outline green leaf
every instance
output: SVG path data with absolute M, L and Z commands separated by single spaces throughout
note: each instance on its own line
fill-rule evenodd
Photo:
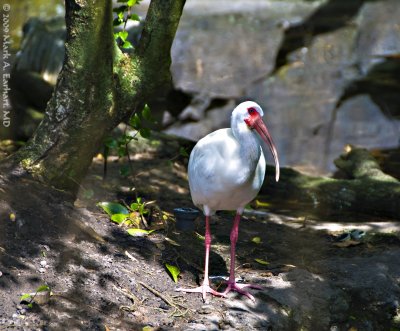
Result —
M 127 154 L 127 150 L 125 146 L 125 145 L 120 146 L 122 145 L 120 145 L 117 150 L 117 153 L 120 158 L 126 156 Z
M 136 21 L 139 21 L 140 23 L 140 16 L 137 14 L 131 14 L 129 17 L 129 19 Z
M 99 202 L 97 205 L 103 209 L 109 216 L 111 216 L 115 214 L 129 214 L 129 212 L 127 208 L 126 208 L 122 205 L 118 203 L 108 202 Z
M 178 279 L 178 275 L 180 274 L 180 271 L 178 267 L 168 264 L 165 264 L 165 265 L 167 269 L 171 275 L 175 283 L 177 283 Z
M 131 210 L 136 211 L 138 211 L 139 207 L 139 203 L 135 202 L 136 203 L 132 203 L 130 206 Z
M 121 47 L 125 49 L 129 49 L 133 48 L 132 44 L 128 41 L 125 40 L 122 46 Z
M 267 265 L 270 263 L 262 259 L 256 258 L 257 259 L 253 259 L 258 263 L 263 265 Z
M 131 7 L 135 5 L 137 1 L 138 0 L 128 0 L 127 3 L 127 5 Z
M 141 128 L 139 131 L 140 135 L 144 138 L 148 139 L 151 135 L 151 130 L 147 128 Z
M 121 5 L 121 6 L 114 8 L 113 11 L 114 12 L 118 14 L 121 13 L 123 13 L 128 9 L 126 5 Z
M 122 32 L 121 30 L 118 34 L 122 41 L 125 42 L 127 37 L 128 37 L 128 32 L 124 30 Z
M 181 146 L 179 150 L 179 154 L 184 157 L 189 157 L 189 155 L 186 149 L 187 148 L 185 148 Z
M 146 104 L 145 105 L 142 111 L 142 115 L 144 119 L 150 120 L 152 119 L 150 107 Z
M 256 208 L 261 207 L 261 208 L 265 208 L 270 207 L 270 203 L 261 201 L 260 200 L 256 200 Z
M 126 220 L 129 216 L 126 214 L 114 214 L 111 216 L 111 220 L 116 223 L 119 224 L 120 224 Z
M 141 120 L 137 113 L 135 113 L 131 118 L 129 123 L 134 129 L 138 130 L 140 128 L 141 124 Z
M 36 290 L 37 293 L 41 292 L 50 291 L 50 287 L 47 285 L 43 285 L 39 286 Z
M 118 26 L 123 23 L 123 20 L 122 20 L 118 17 L 114 19 L 113 22 L 113 26 Z M 118 38 L 118 34 L 114 34 L 114 38 L 116 39 Z
M 256 244 L 260 244 L 261 242 L 261 238 L 257 236 L 255 237 L 254 237 L 250 240 Z
M 120 175 L 123 177 L 128 177 L 131 173 L 131 168 L 128 164 L 124 164 L 126 165 L 121 166 L 119 170 Z
M 138 228 L 131 228 L 125 231 L 132 236 L 136 236 L 140 237 L 142 236 L 146 236 L 150 234 L 156 230 L 146 230 Z
M 19 300 L 21 302 L 30 302 L 32 300 L 32 296 L 28 293 L 26 293 L 22 295 Z
M 108 147 L 108 148 L 113 149 L 118 147 L 118 143 L 116 139 L 110 137 L 106 139 L 104 144 Z
M 196 232 L 195 233 L 195 234 L 197 238 L 198 239 L 204 241 L 205 239 L 205 237 Z

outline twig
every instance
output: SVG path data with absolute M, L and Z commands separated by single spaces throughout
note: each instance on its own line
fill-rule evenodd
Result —
M 138 283 L 144 287 L 148 290 L 155 295 L 159 297 L 165 302 L 169 305 L 177 310 L 181 313 L 182 313 L 179 307 L 185 309 L 187 309 L 188 308 L 178 303 L 176 305 L 172 300 L 172 299 L 167 296 L 162 294 L 153 288 L 146 284 L 140 281 Z
M 138 262 L 138 259 L 137 259 L 133 256 L 127 251 L 125 251 L 125 255 L 131 259 L 132 261 L 137 262 Z
M 138 303 L 137 302 L 141 304 L 144 301 L 142 300 L 141 300 L 134 294 L 130 291 L 126 289 L 123 289 L 119 288 L 113 284 L 113 287 L 119 292 L 123 294 L 133 301 L 134 303 Z

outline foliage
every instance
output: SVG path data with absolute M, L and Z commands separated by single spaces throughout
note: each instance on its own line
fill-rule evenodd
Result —
M 171 275 L 175 283 L 177 283 L 179 274 L 180 274 L 180 271 L 178 267 L 171 265 L 166 263 L 165 265 L 167 269 Z
M 130 206 L 124 206 L 121 204 L 113 202 L 99 202 L 97 205 L 103 209 L 109 216 L 111 221 L 121 226 L 127 227 L 127 233 L 133 236 L 140 236 L 147 235 L 153 232 L 155 230 L 146 230 L 139 228 L 141 223 L 146 227 L 148 226 L 146 220 L 145 215 L 149 214 L 149 210 L 147 208 L 148 204 L 154 203 L 154 201 L 146 202 L 142 202 L 142 200 L 139 196 Z
M 261 242 L 261 238 L 257 236 L 255 238 L 254 236 L 251 240 L 252 242 L 256 244 L 260 244 Z
M 150 129 L 145 126 L 144 122 L 154 124 L 155 120 L 151 114 L 150 108 L 146 103 L 144 107 L 139 113 L 136 112 L 132 115 L 128 123 L 130 127 L 137 132 L 125 130 L 119 137 L 113 137 L 111 136 L 107 137 L 104 143 L 104 156 L 105 162 L 107 162 L 107 158 L 112 152 L 116 153 L 119 158 L 123 157 L 128 156 L 128 161 L 130 162 L 129 155 L 128 146 L 130 142 L 137 139 L 136 137 L 138 133 L 144 138 L 150 138 Z M 130 163 L 127 165 L 123 165 L 120 169 L 120 174 L 124 177 L 128 176 L 131 172 Z
M 49 295 L 51 295 L 51 290 L 49 286 L 47 285 L 42 285 L 38 287 L 34 293 L 26 293 L 21 296 L 19 300 L 22 303 L 27 303 L 28 308 L 32 308 L 33 307 L 33 303 L 37 294 L 41 292 L 49 292 Z
M 122 30 L 114 33 L 114 37 L 120 47 L 124 49 L 129 49 L 133 48 L 131 42 L 127 40 L 128 36 L 128 32 L 126 29 L 127 22 L 130 20 L 135 21 L 140 21 L 140 17 L 136 14 L 132 12 L 132 7 L 140 3 L 141 0 L 118 0 L 118 2 L 123 4 L 118 7 L 114 8 L 114 12 L 116 16 L 113 21 L 113 24 L 115 27 L 122 26 Z
M 156 230 L 148 230 L 137 228 L 131 228 L 125 231 L 132 236 L 139 236 L 137 237 L 145 236 L 149 234 L 150 234 Z
M 266 261 L 265 260 L 257 258 L 253 259 L 258 263 L 263 265 L 267 265 L 270 263 Z
M 126 215 L 130 213 L 129 212 L 127 208 L 126 208 L 122 205 L 118 203 L 108 202 L 100 202 L 98 205 L 111 217 L 116 214 L 118 215 L 122 214 Z

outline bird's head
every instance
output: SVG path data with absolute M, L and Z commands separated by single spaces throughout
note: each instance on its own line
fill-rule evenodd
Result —
M 275 145 L 269 132 L 263 120 L 263 111 L 261 107 L 256 103 L 251 101 L 247 101 L 238 105 L 233 112 L 232 115 L 233 119 L 234 117 L 240 122 L 244 122 L 249 130 L 256 130 L 259 135 L 264 142 L 268 145 L 273 156 L 275 162 L 276 172 L 276 181 L 280 180 L 279 179 L 280 172 L 278 154 Z

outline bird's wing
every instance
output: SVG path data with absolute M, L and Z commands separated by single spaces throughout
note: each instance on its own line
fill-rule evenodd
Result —
M 218 192 L 227 191 L 234 188 L 235 180 L 230 174 L 236 173 L 235 168 L 240 169 L 239 160 L 231 156 L 238 155 L 237 151 L 240 147 L 232 134 L 230 129 L 220 129 L 208 135 L 199 141 L 193 150 L 190 156 L 188 172 L 189 178 L 189 183 L 193 200 L 196 205 L 203 204 L 208 200 L 213 197 L 213 194 L 218 195 Z M 226 160 L 231 160 L 228 164 Z

